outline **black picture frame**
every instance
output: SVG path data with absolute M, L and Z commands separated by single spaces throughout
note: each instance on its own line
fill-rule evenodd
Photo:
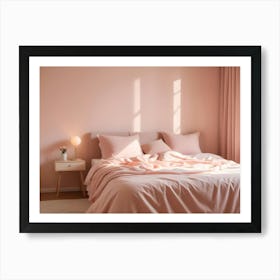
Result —
M 72 233 L 76 232 L 83 233 L 89 232 L 94 233 L 200 233 L 207 232 L 232 233 L 261 232 L 261 46 L 19 46 L 19 98 L 20 106 L 19 110 L 20 122 L 20 223 L 19 229 L 21 233 Z M 30 222 L 29 217 L 29 153 L 31 148 L 29 145 L 29 58 L 38 56 L 124 56 L 210 56 L 227 56 L 231 57 L 238 56 L 246 56 L 251 58 L 251 223 L 209 223 L 56 223 L 38 223 Z

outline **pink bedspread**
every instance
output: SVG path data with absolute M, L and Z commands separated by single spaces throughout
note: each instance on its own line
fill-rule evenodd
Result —
M 90 169 L 85 181 L 90 200 L 92 204 L 87 212 L 90 213 L 240 213 L 240 185 L 239 164 L 224 159 L 218 156 L 210 154 L 201 154 L 194 156 L 186 156 L 174 151 L 169 151 L 160 155 L 146 155 L 139 157 L 127 159 L 113 158 L 115 159 L 102 160 Z

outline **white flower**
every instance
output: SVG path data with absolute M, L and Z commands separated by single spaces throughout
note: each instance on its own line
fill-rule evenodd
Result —
M 63 154 L 67 152 L 67 148 L 64 146 L 62 146 L 59 148 L 62 154 Z

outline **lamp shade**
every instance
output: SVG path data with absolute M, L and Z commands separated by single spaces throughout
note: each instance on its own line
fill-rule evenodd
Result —
M 78 136 L 75 136 L 71 137 L 70 141 L 72 145 L 76 147 L 76 146 L 80 145 L 81 141 L 81 138 Z

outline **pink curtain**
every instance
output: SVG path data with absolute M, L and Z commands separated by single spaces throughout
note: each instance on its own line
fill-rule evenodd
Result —
M 220 155 L 227 159 L 237 161 L 235 162 L 240 162 L 240 67 L 222 67 L 220 70 L 220 104 L 219 119 L 220 125 L 219 129 L 220 151 Z

